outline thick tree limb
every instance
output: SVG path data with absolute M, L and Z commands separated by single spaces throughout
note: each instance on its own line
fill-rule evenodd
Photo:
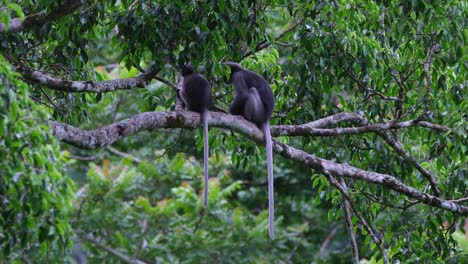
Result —
M 19 18 L 15 18 L 10 20 L 8 26 L 8 31 L 6 30 L 6 26 L 2 23 L 0 23 L 0 33 L 17 33 L 28 29 L 34 26 L 38 26 L 67 15 L 73 12 L 77 9 L 82 6 L 82 1 L 78 0 L 68 0 L 62 5 L 58 7 L 54 10 L 48 14 L 45 9 L 37 13 L 26 16 L 23 21 Z
M 173 112 L 148 112 L 136 115 L 122 121 L 91 131 L 87 131 L 65 124 L 51 121 L 55 136 L 65 142 L 81 148 L 93 149 L 111 144 L 123 138 L 131 135 L 143 130 L 151 130 L 163 128 L 195 128 L 199 126 L 199 115 L 195 113 L 187 111 L 175 111 Z M 313 127 L 320 127 L 335 124 L 344 121 L 353 121 L 366 122 L 363 117 L 353 113 L 341 113 L 302 125 L 298 125 L 294 126 L 290 125 L 272 126 L 271 131 L 272 136 L 334 136 L 342 134 L 355 134 L 357 130 L 361 133 L 416 126 L 417 122 L 404 122 L 391 125 L 387 123 L 381 125 L 345 128 L 318 129 Z M 248 135 L 256 132 L 258 128 L 240 117 L 216 112 L 210 112 L 210 126 L 216 126 L 224 128 L 233 128 L 238 123 L 248 124 L 250 126 L 239 126 L 240 132 Z M 345 133 L 339 131 L 349 131 Z
M 16 71 L 20 73 L 27 81 L 37 84 L 43 85 L 58 91 L 69 92 L 94 92 L 92 93 L 111 92 L 117 90 L 125 90 L 137 87 L 144 88 L 156 75 L 156 70 L 154 67 L 150 67 L 147 71 L 133 78 L 104 81 L 71 81 L 58 79 L 48 75 L 40 71 L 33 69 L 22 64 L 16 64 Z
M 96 93 L 105 92 L 112 92 L 116 90 L 126 90 L 136 88 L 141 88 L 147 85 L 153 79 L 154 79 L 167 85 L 177 92 L 179 84 L 175 84 L 168 80 L 157 75 L 156 74 L 157 71 L 154 66 L 148 69 L 141 74 L 133 78 L 104 81 L 72 81 L 60 79 L 49 75 L 20 63 L 10 62 L 16 67 L 15 70 L 21 74 L 28 82 L 45 86 L 51 89 L 66 92 L 92 92 Z
M 384 131 L 386 130 L 416 126 L 420 123 L 417 119 L 398 123 L 392 122 L 374 125 L 367 125 L 367 120 L 363 117 L 354 113 L 341 113 L 301 125 L 272 126 L 271 130 L 272 136 L 332 136 L 348 134 L 358 134 L 370 132 L 375 132 L 380 136 L 407 162 L 413 166 L 427 179 L 436 195 L 440 196 L 440 191 L 437 186 L 436 179 L 429 171 L 425 169 L 405 150 L 401 144 L 397 142 L 386 133 Z M 110 144 L 122 138 L 135 133 L 140 130 L 150 130 L 160 128 L 159 126 L 153 127 L 148 124 L 149 122 L 154 125 L 162 123 L 151 122 L 152 117 L 165 124 L 171 121 L 169 119 L 178 118 L 174 116 L 170 117 L 154 117 L 158 113 L 144 113 L 107 127 L 103 128 L 106 131 L 97 131 L 95 135 L 91 134 L 86 134 L 87 139 L 74 136 L 83 133 L 78 133 L 75 128 L 64 125 L 65 132 L 74 134 L 71 136 L 63 137 L 64 141 L 73 145 L 85 143 L 79 147 L 88 148 L 95 148 Z M 345 121 L 350 121 L 363 126 L 357 127 L 324 129 L 316 128 L 339 123 Z M 192 118 L 191 123 L 192 129 L 197 121 Z M 228 124 L 222 124 L 224 128 L 229 128 Z M 224 120 L 224 117 L 220 117 L 219 120 Z M 248 134 L 253 131 L 245 131 Z M 212 120 L 210 120 L 210 127 L 212 124 Z M 167 115 L 167 112 L 160 115 Z M 233 118 L 226 115 L 224 115 L 228 118 Z M 430 128 L 436 128 L 436 125 Z M 73 141 L 67 141 L 68 138 Z M 214 124 L 215 126 L 221 124 Z
M 153 130 L 163 128 L 195 128 L 200 126 L 200 121 L 199 114 L 193 112 L 181 111 L 175 111 L 173 112 L 148 112 L 140 114 L 116 123 L 91 131 L 86 131 L 66 124 L 50 121 L 53 133 L 59 140 L 81 148 L 96 148 L 105 146 L 123 138 L 143 130 Z M 401 182 L 391 175 L 367 171 L 345 164 L 341 164 L 328 160 L 320 158 L 289 146 L 274 139 L 273 146 L 273 150 L 286 158 L 300 162 L 307 166 L 315 169 L 320 172 L 327 171 L 336 177 L 340 176 L 362 180 L 367 182 L 384 186 L 428 205 L 464 215 L 468 215 L 468 207 L 433 196 L 419 191 Z M 246 136 L 250 139 L 258 143 L 263 144 L 263 133 L 253 124 L 240 117 L 221 113 L 211 112 L 209 123 L 210 127 L 217 127 L 231 129 Z M 273 131 L 278 128 L 274 126 L 270 129 Z

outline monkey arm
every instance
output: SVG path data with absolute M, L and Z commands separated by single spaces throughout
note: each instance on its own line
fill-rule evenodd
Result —
M 247 99 L 247 95 L 242 94 L 238 94 L 235 98 L 229 109 L 229 113 L 233 114 L 234 115 L 243 115 L 244 106 Z
M 184 95 L 182 89 L 177 89 L 176 91 L 176 95 L 179 100 L 180 98 L 182 109 L 186 109 L 185 108 L 187 105 L 187 103 L 184 97 Z
M 257 124 L 258 126 L 263 123 L 267 120 L 269 119 L 269 115 L 267 115 L 265 106 L 261 99 L 261 97 L 256 87 L 252 87 L 249 89 L 249 93 L 246 101 L 244 107 L 244 112 L 243 116 L 248 120 Z

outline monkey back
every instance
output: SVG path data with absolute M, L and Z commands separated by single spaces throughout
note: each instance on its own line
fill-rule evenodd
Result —
M 212 100 L 211 87 L 207 80 L 200 74 L 197 73 L 184 76 L 183 85 L 182 95 L 187 106 L 191 111 L 202 112 L 209 109 L 213 104 Z
M 271 118 L 275 104 L 274 100 L 274 96 L 271 88 L 267 81 L 263 77 L 256 73 L 245 69 L 240 70 L 242 71 L 237 71 L 231 72 L 231 78 L 237 93 L 241 94 L 247 94 L 250 88 L 256 88 L 263 104 L 266 116 L 264 117 L 262 121 L 265 121 Z M 244 112 L 243 116 L 246 117 L 247 116 Z M 257 121 L 255 123 L 263 123 Z M 253 119 L 249 121 L 254 121 Z

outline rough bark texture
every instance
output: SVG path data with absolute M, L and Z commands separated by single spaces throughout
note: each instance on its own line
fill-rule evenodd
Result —
M 59 79 L 48 75 L 40 71 L 28 67 L 22 64 L 16 64 L 16 71 L 20 73 L 28 82 L 46 86 L 52 89 L 65 92 L 92 92 L 96 93 L 107 92 L 111 92 L 117 90 L 124 90 L 138 88 L 142 88 L 146 86 L 156 74 L 156 70 L 152 68 L 149 69 L 144 73 L 132 78 L 103 81 L 71 81 Z
M 200 126 L 200 118 L 198 113 L 183 111 L 175 111 L 173 112 L 146 112 L 113 124 L 90 131 L 86 131 L 66 124 L 50 121 L 53 133 L 59 140 L 81 148 L 96 148 L 105 146 L 123 138 L 143 130 L 153 130 L 163 128 L 195 128 Z M 328 160 L 320 158 L 275 140 L 273 140 L 273 151 L 287 158 L 297 161 L 320 172 L 327 172 L 333 175 L 356 179 L 384 186 L 428 205 L 468 216 L 468 207 L 428 194 L 419 191 L 399 181 L 394 176 L 375 172 L 367 171 L 345 164 L 341 164 Z M 242 134 L 257 143 L 264 144 L 263 133 L 253 124 L 240 117 L 222 113 L 210 112 L 209 126 L 230 129 Z M 284 126 L 271 126 L 272 135 L 288 135 L 284 130 Z M 344 114 L 336 120 L 343 120 Z M 304 132 L 303 136 L 309 135 Z
M 0 33 L 17 33 L 28 29 L 34 26 L 38 26 L 44 24 L 48 22 L 67 15 L 71 13 L 77 9 L 82 5 L 81 1 L 77 0 L 68 0 L 61 6 L 51 12 L 48 15 L 45 9 L 37 13 L 30 15 L 26 16 L 22 22 L 20 18 L 15 18 L 10 20 L 8 24 L 8 31 L 3 23 L 0 23 Z

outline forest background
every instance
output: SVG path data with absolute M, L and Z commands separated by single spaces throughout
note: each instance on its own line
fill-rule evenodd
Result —
M 1 0 L 0 15 L 0 261 L 20 263 L 79 261 L 84 258 L 90 263 L 366 263 L 464 263 L 467 259 L 466 219 L 468 215 L 467 169 L 468 63 L 468 3 L 464 1 L 395 0 L 387 1 L 338 0 L 334 1 L 227 1 L 221 0 L 187 1 L 178 0 L 144 1 L 64 0 L 60 1 L 30 0 L 19 1 Z M 233 96 L 233 86 L 226 84 L 230 70 L 221 63 L 231 59 L 262 75 L 272 86 L 276 102 L 271 125 L 273 139 L 276 210 L 276 240 L 268 238 L 266 161 L 262 134 L 252 123 L 226 113 Z M 198 114 L 174 108 L 181 66 L 188 62 L 201 69 L 212 86 L 216 108 L 210 114 L 209 207 L 203 210 L 201 193 L 203 187 L 202 138 Z

